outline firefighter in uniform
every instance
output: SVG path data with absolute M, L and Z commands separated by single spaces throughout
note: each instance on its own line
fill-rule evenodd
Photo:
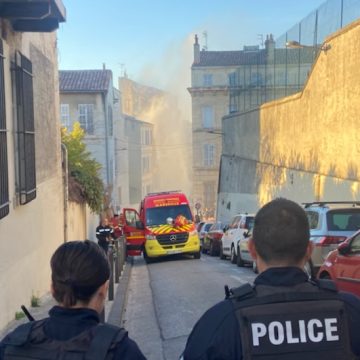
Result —
M 3 339 L 0 343 L 0 360 L 41 359 L 46 360 L 55 359 L 124 360 L 146 360 L 135 342 L 129 338 L 125 329 L 110 325 L 99 323 L 99 315 L 103 310 L 107 293 L 110 270 L 109 263 L 104 253 L 96 243 L 87 240 L 85 241 L 72 241 L 61 245 L 55 252 L 51 259 L 52 279 L 52 295 L 59 304 L 50 310 L 49 317 L 42 320 L 34 321 L 21 325 Z
M 195 325 L 189 337 L 181 359 L 186 360 L 247 360 L 251 359 L 272 360 L 298 360 L 302 359 L 331 360 L 347 360 L 360 358 L 360 299 L 353 294 L 337 292 L 331 281 L 322 280 L 316 281 L 310 280 L 303 269 L 311 254 L 313 245 L 309 240 L 309 227 L 307 217 L 304 211 L 297 203 L 284 199 L 276 199 L 265 205 L 256 215 L 252 238 L 249 244 L 249 250 L 257 263 L 259 274 L 252 285 L 246 284 L 226 292 L 226 299 L 208 310 Z

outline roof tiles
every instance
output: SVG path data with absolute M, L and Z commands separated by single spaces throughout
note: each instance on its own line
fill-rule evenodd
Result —
M 112 74 L 111 70 L 105 70 L 65 70 L 59 71 L 59 76 L 60 92 L 103 92 L 107 91 L 112 80 Z

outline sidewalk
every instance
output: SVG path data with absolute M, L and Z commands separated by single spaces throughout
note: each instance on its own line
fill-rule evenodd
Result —
M 120 326 L 122 325 L 122 317 L 125 305 L 127 289 L 130 277 L 132 265 L 132 260 L 127 260 L 119 280 L 118 284 L 114 283 L 114 300 L 112 301 L 107 300 L 105 304 L 105 322 L 115 325 Z M 40 299 L 40 307 L 27 308 L 36 321 L 47 317 L 49 310 L 57 303 L 52 297 L 50 293 L 48 293 Z M 4 329 L 0 329 L 0 340 L 8 333 L 21 324 L 28 322 L 28 319 L 25 317 L 19 320 L 14 320 L 8 324 Z

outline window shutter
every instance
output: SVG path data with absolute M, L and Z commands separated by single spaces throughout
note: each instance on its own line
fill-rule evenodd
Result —
M 20 204 L 25 204 L 36 198 L 36 184 L 35 151 L 35 136 L 34 121 L 33 92 L 32 65 L 30 60 L 18 52 L 16 55 L 16 91 L 17 123 L 17 127 L 19 159 L 19 180 Z
M 4 68 L 3 45 L 1 38 L 0 41 L 0 219 L 8 215 L 9 211 L 9 203 L 8 180 L 8 165 L 7 142 L 6 116 L 5 107 L 5 97 L 4 74 Z

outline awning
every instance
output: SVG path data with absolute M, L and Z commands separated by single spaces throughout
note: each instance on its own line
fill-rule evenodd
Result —
M 0 17 L 8 19 L 11 23 L 14 30 L 24 32 L 50 32 L 55 30 L 59 27 L 59 23 L 66 21 L 66 10 L 61 0 L 0 0 Z

